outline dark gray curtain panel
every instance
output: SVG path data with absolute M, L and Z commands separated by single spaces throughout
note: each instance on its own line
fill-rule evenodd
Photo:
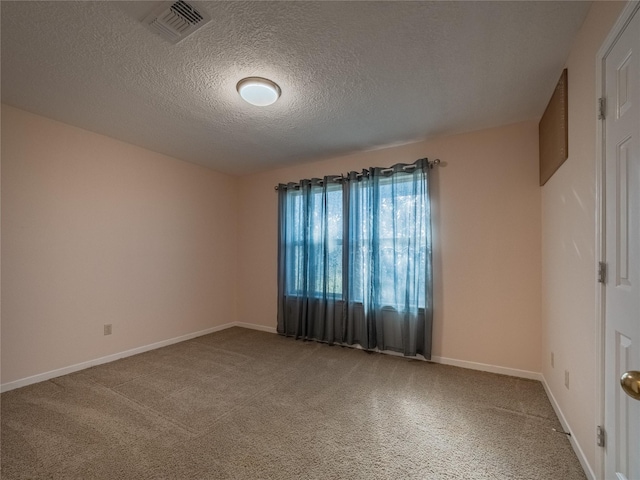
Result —
M 399 164 L 389 168 L 373 168 L 340 176 L 334 176 L 279 185 L 278 292 L 278 333 L 297 338 L 349 345 L 358 344 L 364 348 L 396 351 L 408 356 L 422 355 L 427 359 L 431 358 L 432 300 L 431 230 L 429 192 L 429 162 L 424 158 L 411 165 Z

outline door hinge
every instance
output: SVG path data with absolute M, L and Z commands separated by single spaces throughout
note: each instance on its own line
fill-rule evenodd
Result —
M 602 447 L 606 446 L 605 445 L 605 431 L 603 427 L 601 426 L 597 426 L 597 434 L 596 438 L 597 442 L 597 446 Z
M 598 99 L 598 119 L 602 120 L 606 118 L 606 98 L 602 97 Z
M 606 283 L 607 267 L 607 266 L 606 262 L 599 262 L 598 267 L 598 275 L 597 275 L 599 284 L 600 283 Z

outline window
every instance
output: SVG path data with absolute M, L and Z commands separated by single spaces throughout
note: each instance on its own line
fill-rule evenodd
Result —
M 290 260 L 286 266 L 286 295 L 307 295 L 317 297 L 328 295 L 336 298 L 342 296 L 342 262 L 343 248 L 342 187 L 338 184 L 331 184 L 325 189 L 321 186 L 305 191 L 299 189 L 288 192 L 286 202 L 286 216 L 290 227 L 286 241 L 286 246 Z
M 416 213 L 425 210 L 425 198 L 422 191 L 416 189 L 416 185 L 411 178 L 398 178 L 388 177 L 381 179 L 378 184 L 355 184 L 351 188 L 363 190 L 364 203 L 353 202 L 350 209 L 353 220 L 353 234 L 350 244 L 354 266 L 351 279 L 352 291 L 350 298 L 361 303 L 373 302 L 380 307 L 387 306 L 402 308 L 410 284 L 419 291 L 414 293 L 419 307 L 424 308 L 424 295 L 418 294 L 425 291 L 425 270 L 417 267 L 425 264 L 427 249 L 426 222 L 424 216 Z M 379 288 L 370 289 L 368 279 L 373 276 Z M 365 204 L 374 201 L 374 206 Z M 367 212 L 376 212 L 374 217 Z M 352 193 L 351 198 L 359 197 Z
M 348 299 L 359 303 L 400 308 L 405 304 L 408 288 L 413 288 L 412 296 L 416 297 L 418 307 L 424 307 L 425 270 L 418 267 L 425 264 L 427 253 L 426 217 L 420 213 L 426 211 L 424 190 L 411 174 L 398 175 L 382 176 L 376 181 L 359 180 L 344 183 L 318 182 L 287 191 L 285 198 L 285 215 L 288 229 L 284 247 L 289 259 L 286 264 L 286 294 L 292 296 L 329 297 L 335 299 Z M 350 199 L 349 209 L 344 209 L 344 196 Z M 343 242 L 346 232 L 349 237 L 346 248 Z

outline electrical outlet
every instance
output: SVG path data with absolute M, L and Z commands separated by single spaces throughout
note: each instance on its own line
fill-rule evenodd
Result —
M 112 324 L 105 324 L 104 327 L 104 335 L 111 335 L 112 333 Z
M 554 363 L 554 352 L 551 352 L 550 359 L 551 367 L 553 368 L 555 366 Z
M 565 370 L 565 386 L 568 390 L 569 388 L 569 371 L 567 370 Z

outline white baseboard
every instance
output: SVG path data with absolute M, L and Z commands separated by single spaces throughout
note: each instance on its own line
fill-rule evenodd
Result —
M 540 381 L 542 377 L 540 373 L 529 371 L 497 366 L 493 365 L 467 361 L 436 356 L 432 356 L 430 360 L 426 360 L 422 355 L 408 358 L 440 364 L 454 366 L 469 369 L 482 371 L 516 377 L 536 380 Z M 394 356 L 405 357 L 402 353 L 389 350 L 383 350 L 373 349 L 373 351 L 384 354 Z M 346 346 L 358 349 L 363 349 L 363 346 L 357 345 L 344 345 Z
M 169 339 L 117 353 L 65 367 L 20 379 L 0 385 L 0 392 L 4 392 L 72 373 L 88 368 L 149 351 L 219 331 L 235 326 L 237 322 L 232 322 L 196 332 Z
M 516 377 L 542 381 L 543 378 L 541 373 L 487 364 L 468 361 L 453 359 L 445 357 L 432 356 L 430 362 L 470 369 Z M 240 327 L 259 330 L 272 333 L 277 333 L 276 328 L 240 322 L 236 322 L 234 325 Z M 389 350 L 382 350 L 374 349 L 374 351 L 388 355 L 404 357 L 402 353 Z M 357 344 L 353 345 L 342 345 L 357 349 L 363 349 L 362 345 Z M 410 358 L 426 361 L 421 355 L 419 356 Z
M 437 363 L 475 370 L 529 379 L 541 381 L 543 378 L 541 373 L 487 364 L 448 358 L 444 357 L 432 356 L 431 361 Z
M 571 434 L 568 438 L 573 449 L 586 475 L 589 480 L 597 480 L 593 470 L 589 464 L 583 451 L 572 431 L 567 421 L 554 396 L 543 375 L 542 376 L 542 384 L 553 408 L 561 424 L 564 431 Z
M 275 327 L 266 326 L 242 322 L 232 322 L 222 325 L 143 346 L 91 360 L 9 382 L 0 385 L 0 392 L 4 392 L 79 371 L 88 368 L 177 343 L 233 327 L 238 327 L 262 331 L 275 334 L 277 332 Z M 543 380 L 540 373 L 486 364 L 441 357 L 433 356 L 431 360 L 433 362 L 475 370 L 537 380 Z M 402 356 L 397 352 L 385 351 L 380 353 Z
M 239 322 L 234 322 L 233 325 L 234 326 L 250 329 L 276 334 L 278 332 L 277 331 L 276 327 L 271 327 L 260 325 L 253 324 L 249 323 Z

